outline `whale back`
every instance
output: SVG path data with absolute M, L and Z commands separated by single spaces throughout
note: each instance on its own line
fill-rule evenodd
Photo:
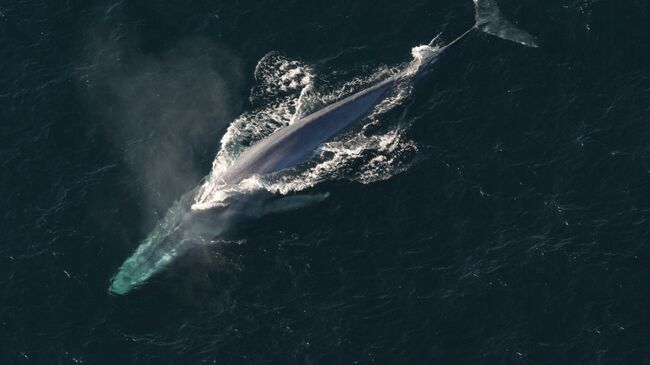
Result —
M 312 157 L 314 152 L 318 147 L 346 130 L 367 115 L 376 105 L 389 96 L 395 82 L 397 78 L 392 77 L 376 85 L 361 91 L 300 119 L 292 124 L 278 130 L 268 137 L 258 142 L 239 156 L 221 177 L 224 182 L 230 185 L 237 184 L 242 180 L 256 174 L 265 174 L 278 171 L 304 163 Z

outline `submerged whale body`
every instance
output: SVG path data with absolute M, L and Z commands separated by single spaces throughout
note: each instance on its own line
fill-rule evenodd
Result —
M 145 282 L 151 277 L 165 268 L 176 259 L 182 256 L 198 244 L 207 244 L 215 237 L 226 231 L 232 225 L 241 221 L 259 218 L 269 214 L 297 209 L 319 203 L 328 197 L 327 193 L 308 195 L 296 195 L 277 198 L 268 193 L 260 193 L 247 195 L 245 199 L 238 199 L 226 207 L 209 210 L 192 210 L 188 208 L 195 192 L 191 191 L 182 196 L 168 211 L 164 217 L 130 257 L 123 263 L 110 282 L 109 293 L 117 295 L 123 295 Z
M 494 0 L 475 0 L 476 24 L 469 30 L 446 46 L 434 49 L 415 69 L 408 69 L 373 86 L 345 98 L 280 129 L 243 152 L 219 178 L 226 185 L 232 186 L 254 175 L 264 175 L 299 165 L 311 159 L 318 147 L 353 126 L 365 117 L 379 104 L 391 96 L 400 82 L 413 80 L 429 72 L 430 67 L 442 52 L 460 43 L 476 30 L 531 47 L 537 47 L 535 38 L 515 26 L 503 18 Z M 189 202 L 195 194 L 194 190 L 185 195 L 173 206 L 150 234 L 121 266 L 111 280 L 109 293 L 121 295 L 142 284 L 198 242 L 209 240 L 222 233 L 231 225 L 242 219 L 256 218 L 272 212 L 293 209 L 321 201 L 324 196 L 288 197 L 273 201 L 265 206 L 261 205 L 257 197 L 245 196 L 227 206 L 209 214 L 204 211 L 191 209 Z

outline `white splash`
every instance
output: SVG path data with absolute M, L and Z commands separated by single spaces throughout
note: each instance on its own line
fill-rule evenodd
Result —
M 404 132 L 408 127 L 407 123 L 382 124 L 382 117 L 409 96 L 412 88 L 410 82 L 402 82 L 393 96 L 380 103 L 366 119 L 360 132 L 350 133 L 324 145 L 317 151 L 314 160 L 304 166 L 265 176 L 253 176 L 234 186 L 227 186 L 219 177 L 245 149 L 282 127 L 290 124 L 324 106 L 400 72 L 407 76 L 414 74 L 422 67 L 435 59 L 437 47 L 419 46 L 412 49 L 413 60 L 409 63 L 395 68 L 384 67 L 327 90 L 316 90 L 314 70 L 303 62 L 289 59 L 275 52 L 269 53 L 260 60 L 255 70 L 255 78 L 258 83 L 251 92 L 250 100 L 253 105 L 264 105 L 254 110 L 243 114 L 231 123 L 221 141 L 221 148 L 214 161 L 212 170 L 198 189 L 192 209 L 206 209 L 227 205 L 228 199 L 234 195 L 262 189 L 282 194 L 303 190 L 325 180 L 336 179 L 348 179 L 364 183 L 387 179 L 406 169 L 417 151 L 416 143 L 405 138 Z

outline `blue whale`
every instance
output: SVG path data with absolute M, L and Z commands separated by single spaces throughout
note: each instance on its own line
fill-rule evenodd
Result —
M 431 66 L 442 53 L 465 40 L 470 34 L 479 31 L 531 47 L 537 47 L 535 37 L 519 29 L 503 18 L 494 0 L 474 0 L 476 21 L 473 27 L 445 46 L 437 48 L 414 70 L 408 69 L 373 86 L 349 96 L 276 131 L 243 152 L 219 178 L 227 185 L 234 185 L 254 175 L 262 175 L 280 171 L 309 161 L 320 146 L 355 125 L 372 111 L 376 106 L 394 93 L 399 83 L 416 79 L 428 73 Z M 170 208 L 166 215 L 136 250 L 121 266 L 111 280 L 109 292 L 116 295 L 122 295 L 141 285 L 198 242 L 206 241 L 221 234 L 237 221 L 259 217 L 272 212 L 293 209 L 322 201 L 324 196 L 300 196 L 286 197 L 279 200 L 267 197 L 244 197 L 226 207 L 210 212 L 192 210 L 189 203 L 196 191 L 190 191 Z M 263 206 L 262 201 L 271 201 Z M 436 41 L 437 36 L 430 44 Z

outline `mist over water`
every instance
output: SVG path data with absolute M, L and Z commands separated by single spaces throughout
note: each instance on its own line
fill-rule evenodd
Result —
M 120 34 L 120 30 L 109 31 L 106 24 L 101 23 L 92 27 L 84 40 L 84 57 L 77 69 L 85 73 L 80 76 L 80 92 L 86 99 L 88 108 L 99 110 L 105 132 L 117 149 L 121 150 L 123 157 L 147 195 L 147 207 L 159 212 L 164 210 L 185 191 L 204 176 L 202 157 L 214 150 L 215 141 L 240 109 L 244 95 L 242 85 L 245 78 L 240 59 L 232 51 L 205 37 L 199 36 L 183 37 L 154 55 L 141 52 L 137 33 L 129 37 Z M 110 24 L 118 28 L 123 26 L 114 19 Z M 116 15 L 118 20 L 125 16 Z
M 649 89 L 650 8 L 643 2 L 498 0 L 503 16 L 535 37 L 541 48 L 531 49 L 478 33 L 441 57 L 425 80 L 403 85 L 396 97 L 378 108 L 357 128 L 324 145 L 307 164 L 275 175 L 253 178 L 228 191 L 212 179 L 248 146 L 298 118 L 413 65 L 431 49 L 418 47 L 440 34 L 437 45 L 445 45 L 473 25 L 473 1 L 241 2 L 25 1 L 0 3 L 0 177 L 2 213 L 0 251 L 0 364 L 341 364 L 645 363 L 650 341 L 648 219 L 650 208 Z M 195 230 L 178 230 L 177 255 L 145 285 L 122 297 L 106 292 L 114 273 L 142 242 L 181 223 L 189 210 Z

